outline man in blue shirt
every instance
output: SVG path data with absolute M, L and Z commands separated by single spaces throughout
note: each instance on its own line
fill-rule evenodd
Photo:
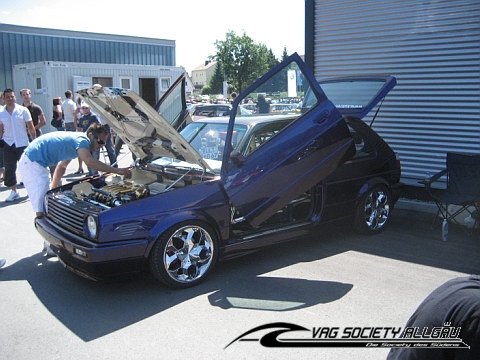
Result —
M 91 152 L 95 151 L 99 151 L 104 144 L 108 134 L 106 129 L 99 124 L 94 124 L 87 129 L 86 133 L 78 132 L 65 132 L 59 131 L 46 134 L 34 140 L 26 149 L 20 160 L 18 168 L 21 174 L 22 179 L 37 217 L 45 216 L 44 197 L 50 186 L 50 176 L 49 166 L 57 165 L 52 178 L 51 189 L 61 185 L 61 180 L 70 161 L 78 157 L 90 168 L 104 172 L 110 172 L 126 176 L 131 176 L 131 171 L 127 168 L 115 168 L 103 163 L 98 160 L 93 158 Z

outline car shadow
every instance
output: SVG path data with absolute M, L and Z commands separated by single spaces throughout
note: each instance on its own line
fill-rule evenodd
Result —
M 208 294 L 209 304 L 223 309 L 236 308 L 243 308 L 274 311 L 287 311 L 335 301 L 343 297 L 352 289 L 353 285 L 340 282 L 265 276 L 259 276 L 265 272 L 291 265 L 292 261 L 288 250 L 283 243 L 277 250 L 257 253 L 259 266 L 252 266 L 247 256 L 217 265 L 214 272 L 205 281 L 194 287 L 185 289 L 171 289 L 163 286 L 148 273 L 143 273 L 125 280 L 119 280 L 107 282 L 95 282 L 84 279 L 64 269 L 56 258 L 47 258 L 42 253 L 38 253 L 10 265 L 0 271 L 0 281 L 11 281 L 26 280 L 42 304 L 66 327 L 84 341 L 91 341 L 143 320 L 198 296 Z M 297 251 L 306 258 L 309 257 L 308 245 L 304 250 Z
M 337 301 L 350 292 L 354 285 L 347 283 L 290 277 L 274 276 L 270 272 L 296 264 L 318 261 L 349 251 L 356 251 L 414 263 L 467 273 L 478 272 L 478 252 L 480 245 L 477 235 L 469 236 L 461 229 L 452 227 L 448 243 L 440 240 L 440 229 L 431 226 L 432 215 L 397 210 L 388 230 L 375 236 L 360 236 L 343 227 L 323 227 L 311 237 L 272 246 L 251 255 L 217 264 L 213 272 L 205 281 L 194 287 L 180 290 L 167 288 L 146 273 L 125 280 L 99 283 L 84 279 L 64 269 L 56 258 L 47 259 L 40 253 L 25 258 L 0 270 L 0 281 L 10 281 L 27 280 L 37 297 L 52 314 L 71 331 L 84 341 L 91 341 L 148 318 L 201 295 L 206 295 L 210 305 L 227 310 L 231 308 L 268 311 L 289 311 Z
M 480 261 L 478 254 L 480 250 L 480 228 L 471 233 L 465 227 L 453 224 L 449 226 L 448 241 L 442 241 L 441 220 L 435 220 L 435 214 L 396 208 L 388 228 L 385 232 L 372 236 L 364 236 L 354 235 L 346 238 L 342 245 L 347 249 L 397 260 L 469 274 L 479 273 Z

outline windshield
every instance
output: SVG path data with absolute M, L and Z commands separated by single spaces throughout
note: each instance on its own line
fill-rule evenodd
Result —
M 220 123 L 192 122 L 184 129 L 180 133 L 190 144 L 204 159 L 222 161 L 223 152 L 225 144 L 225 139 L 228 127 L 228 123 Z M 235 149 L 247 131 L 247 126 L 243 125 L 236 125 L 234 129 L 232 141 Z

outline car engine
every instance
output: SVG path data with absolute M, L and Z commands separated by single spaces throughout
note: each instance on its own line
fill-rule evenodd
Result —
M 120 206 L 131 201 L 143 198 L 150 194 L 148 187 L 141 185 L 137 185 L 128 181 L 123 181 L 117 184 L 107 185 L 101 188 L 96 188 L 92 187 L 92 192 L 87 197 L 87 198 L 99 203 L 112 207 Z
M 158 194 L 204 181 L 213 178 L 210 176 L 200 176 L 191 170 L 182 170 L 149 164 L 142 166 L 137 166 L 132 169 L 132 177 L 128 179 L 118 175 L 113 174 L 96 177 L 85 180 L 75 184 L 69 188 L 64 188 L 59 192 L 53 190 L 57 196 L 61 196 L 66 202 L 68 197 L 79 206 L 78 202 L 83 201 L 96 206 L 99 206 L 104 209 L 121 206 L 127 203 Z
M 118 207 L 127 203 L 153 195 L 155 195 L 167 190 L 167 185 L 162 181 L 163 177 L 151 172 L 146 172 L 135 168 L 132 172 L 132 178 L 126 179 L 118 175 L 113 175 L 103 176 L 79 183 L 72 186 L 71 190 L 63 192 L 63 195 L 80 200 L 86 201 L 93 204 L 102 206 L 104 208 Z

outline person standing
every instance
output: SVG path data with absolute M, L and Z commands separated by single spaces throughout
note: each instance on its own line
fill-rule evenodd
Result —
M 83 116 L 83 112 L 81 107 L 82 105 L 82 101 L 81 97 L 78 97 L 76 101 L 76 110 L 74 123 L 75 125 L 75 131 L 82 131 L 78 124 L 79 119 Z M 84 172 L 82 164 L 82 160 L 78 157 L 78 168 L 76 172 L 73 173 L 75 174 L 83 174 Z
M 22 106 L 26 107 L 29 111 L 31 115 L 32 119 L 36 132 L 36 136 L 39 137 L 42 133 L 41 128 L 46 125 L 46 121 L 45 116 L 42 108 L 38 105 L 32 102 L 32 97 L 30 89 L 21 89 L 20 92 L 23 102 Z
M 82 115 L 78 121 L 78 128 L 79 128 L 81 132 L 86 132 L 89 127 L 93 124 L 95 123 L 100 124 L 100 122 L 96 114 L 93 113 L 89 105 L 85 103 L 82 103 L 81 110 L 82 108 Z
M 257 101 L 257 113 L 262 114 L 269 113 L 270 109 L 270 105 L 263 94 L 258 94 Z
M 117 156 L 116 151 L 113 144 L 112 137 L 112 132 L 110 127 L 100 116 L 99 118 L 100 124 L 104 126 L 107 130 L 108 134 L 109 134 L 106 140 L 105 147 L 109 159 L 110 165 L 114 166 L 115 168 L 117 165 Z
M 52 101 L 52 120 L 51 125 L 55 127 L 57 131 L 63 131 L 65 130 L 63 118 L 63 112 L 61 106 L 61 97 L 54 97 Z
M 82 103 L 81 108 L 83 116 L 78 120 L 78 126 L 82 132 L 86 132 L 89 127 L 93 124 L 101 124 L 96 114 L 92 113 L 89 105 L 85 103 Z M 100 155 L 99 151 L 92 150 L 92 156 L 97 160 L 99 160 Z M 90 168 L 89 169 L 88 175 L 94 175 L 98 173 L 94 170 Z M 83 160 L 79 157 L 78 159 L 79 165 L 79 169 L 82 169 Z
M 72 100 L 72 96 L 73 94 L 71 90 L 66 90 L 65 95 L 66 99 L 62 102 L 61 106 L 63 113 L 64 123 L 66 131 L 76 131 L 76 121 L 77 107 L 75 101 Z
M 131 172 L 129 168 L 114 168 L 99 161 L 93 158 L 91 153 L 98 152 L 105 143 L 108 134 L 105 128 L 99 124 L 93 124 L 85 133 L 81 132 L 52 132 L 44 135 L 33 141 L 26 149 L 19 163 L 19 171 L 21 175 L 32 205 L 37 217 L 45 216 L 45 210 L 44 197 L 50 187 L 55 188 L 61 185 L 61 180 L 70 161 L 78 157 L 83 160 L 88 167 L 103 172 L 110 172 L 126 176 L 131 176 Z M 48 167 L 56 165 L 55 173 L 50 184 Z
M 0 184 L 3 182 L 4 178 L 4 167 L 3 148 L 4 143 L 1 133 L 0 135 Z M 0 92 L 0 112 L 3 108 L 3 105 L 4 101 L 3 96 L 3 92 Z
M 117 152 L 115 148 L 114 147 L 112 138 L 113 138 L 111 129 L 109 125 L 99 116 L 98 115 L 98 119 L 101 125 L 103 125 L 107 130 L 109 134 L 109 135 L 106 140 L 105 147 L 109 159 L 110 165 L 116 167 L 117 165 Z M 93 87 L 100 87 L 101 89 L 101 84 L 94 84 Z
M 3 137 L 4 143 L 4 163 L 5 167 L 4 182 L 5 186 L 10 187 L 11 191 L 5 201 L 10 202 L 19 198 L 20 196 L 17 191 L 17 179 L 16 177 L 17 163 L 29 143 L 28 132 L 33 140 L 36 138 L 36 133 L 29 110 L 23 106 L 16 103 L 16 99 L 15 92 L 9 88 L 4 91 L 4 96 L 5 106 L 0 112 L 0 137 Z

